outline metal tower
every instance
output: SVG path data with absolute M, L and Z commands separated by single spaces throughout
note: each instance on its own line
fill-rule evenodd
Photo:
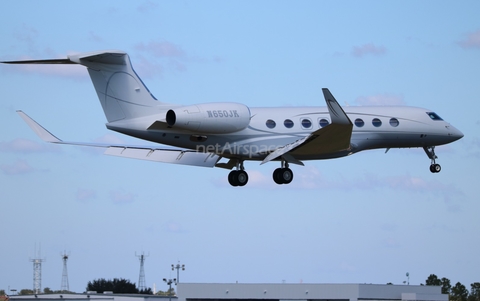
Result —
M 65 251 L 63 252 L 65 253 L 61 254 L 63 262 L 62 283 L 61 281 L 61 291 L 69 291 L 69 285 L 67 267 L 67 262 L 69 257 L 69 253 L 68 255 Z
M 177 276 L 176 280 L 175 285 L 180 282 L 179 279 L 179 274 L 180 268 L 183 272 L 185 270 L 185 266 L 184 264 L 180 265 L 180 261 L 178 261 L 177 265 L 172 264 L 171 267 L 173 272 L 174 268 L 175 269 L 177 270 Z
M 38 253 L 38 258 L 30 259 L 31 262 L 33 262 L 33 290 L 35 294 L 39 294 L 42 292 L 41 285 L 41 268 L 42 262 L 46 261 L 45 259 L 41 259 L 40 257 L 40 249 Z M 36 252 L 36 246 L 35 248 L 35 254 Z
M 145 275 L 144 266 L 145 257 L 147 257 L 150 255 L 144 255 L 143 251 L 141 255 L 134 254 L 138 257 L 139 257 L 140 263 L 140 269 L 138 285 L 138 290 L 141 291 L 146 289 L 145 279 Z

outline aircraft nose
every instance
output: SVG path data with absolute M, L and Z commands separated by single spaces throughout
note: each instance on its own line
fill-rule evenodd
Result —
M 454 127 L 450 125 L 446 126 L 446 127 L 448 131 L 448 135 L 452 140 L 452 142 L 461 139 L 463 136 L 464 138 L 464 134 L 461 131 Z

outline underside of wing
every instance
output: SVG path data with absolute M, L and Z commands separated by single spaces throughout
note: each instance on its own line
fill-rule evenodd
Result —
M 222 158 L 214 153 L 205 153 L 188 150 L 160 149 L 130 147 L 112 146 L 106 150 L 104 154 L 109 155 L 137 159 L 159 162 L 204 167 L 214 167 L 217 162 Z
M 304 156 L 314 154 L 318 155 L 329 154 L 349 149 L 350 147 L 350 142 L 353 125 L 345 125 L 331 124 L 312 133 L 306 141 L 290 152 L 291 155 L 296 156 Z

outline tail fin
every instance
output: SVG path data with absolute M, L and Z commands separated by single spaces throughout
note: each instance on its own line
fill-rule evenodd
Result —
M 145 116 L 157 113 L 153 108 L 165 104 L 156 100 L 132 68 L 128 54 L 124 52 L 115 50 L 75 54 L 68 56 L 68 59 L 35 60 L 2 62 L 2 63 L 19 64 L 80 64 L 86 66 L 87 68 L 108 122 Z
M 94 52 L 77 54 L 68 57 L 70 61 L 86 66 L 94 86 L 108 122 L 139 117 L 149 115 L 157 112 L 151 108 L 161 105 L 153 96 L 138 76 L 132 67 L 128 54 L 120 51 L 106 51 L 102 52 Z

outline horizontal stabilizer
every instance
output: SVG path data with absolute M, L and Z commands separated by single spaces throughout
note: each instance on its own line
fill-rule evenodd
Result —
M 43 60 L 32 60 L 12 61 L 3 61 L 0 63 L 11 64 L 77 64 L 68 59 L 45 59 Z

